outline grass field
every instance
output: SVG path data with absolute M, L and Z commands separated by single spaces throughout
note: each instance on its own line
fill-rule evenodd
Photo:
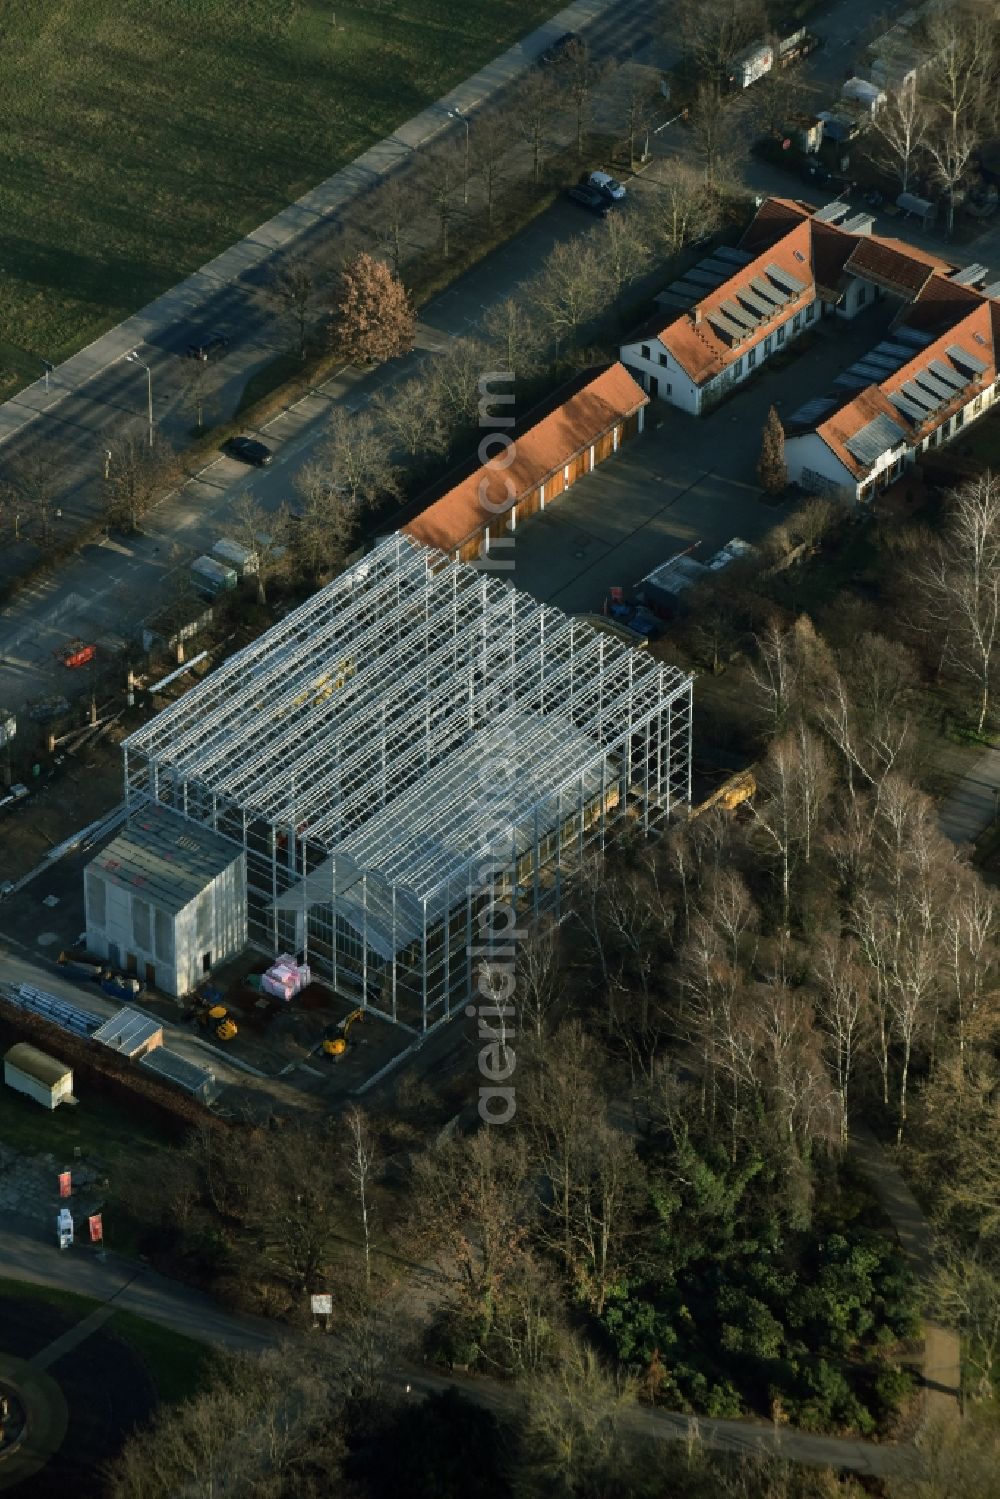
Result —
M 39 358 L 58 361 L 140 306 L 325 178 L 557 10 L 555 0 L 190 0 L 4 0 L 0 77 L 0 362 L 0 390 L 39 375 Z
M 26 1155 L 50 1153 L 61 1163 L 71 1168 L 76 1147 L 84 1157 L 96 1156 L 109 1168 L 121 1161 L 139 1162 L 151 1150 L 164 1143 L 163 1136 L 155 1132 L 148 1123 L 105 1096 L 97 1096 L 73 1106 L 64 1104 L 51 1113 L 34 1101 L 8 1087 L 0 1087 L 0 1142 Z
M 174 1403 L 196 1393 L 206 1381 L 213 1351 L 204 1344 L 126 1311 L 115 1311 L 106 1328 L 128 1343 L 151 1371 L 161 1402 Z M 61 1310 L 73 1324 L 81 1321 L 104 1304 L 93 1298 L 56 1288 L 0 1276 L 0 1296 L 30 1301 L 42 1301 Z

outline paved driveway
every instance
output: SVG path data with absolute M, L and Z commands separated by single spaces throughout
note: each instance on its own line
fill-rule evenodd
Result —
M 797 353 L 793 344 L 784 368 L 762 370 L 755 380 L 709 415 L 698 419 L 656 401 L 646 411 L 646 431 L 592 474 L 581 479 L 542 513 L 525 522 L 515 535 L 512 582 L 569 612 L 598 610 L 610 586 L 630 588 L 658 564 L 680 550 L 698 543 L 694 556 L 703 561 L 734 535 L 754 543 L 794 507 L 763 503 L 755 472 L 764 421 L 772 403 L 786 417 L 810 396 L 822 394 L 839 372 L 880 341 L 896 307 L 885 301 L 849 325 L 832 319 L 821 324 L 814 343 Z

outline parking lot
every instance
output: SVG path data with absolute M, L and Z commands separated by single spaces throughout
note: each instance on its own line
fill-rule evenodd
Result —
M 887 298 L 850 324 L 833 318 L 821 322 L 811 340 L 791 346 L 784 364 L 766 366 L 753 381 L 708 415 L 697 419 L 661 402 L 652 402 L 646 412 L 646 430 L 611 460 L 583 478 L 518 529 L 513 549 L 514 571 L 507 576 L 518 587 L 570 613 L 598 611 L 610 586 L 622 586 L 628 594 L 650 570 L 678 551 L 698 543 L 693 556 L 703 561 L 734 535 L 754 543 L 794 508 L 794 500 L 777 505 L 762 499 L 755 473 L 766 415 L 772 403 L 783 417 L 791 414 L 810 397 L 824 394 L 835 376 L 880 341 L 898 306 Z

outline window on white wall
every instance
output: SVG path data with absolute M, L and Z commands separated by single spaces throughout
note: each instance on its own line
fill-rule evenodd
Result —
M 738 378 L 742 375 L 744 367 L 744 361 L 742 357 L 735 361 L 733 368 L 734 377 Z
M 650 346 L 643 344 L 641 347 L 641 355 L 644 360 L 650 360 Z
M 786 334 L 786 329 L 784 325 L 780 325 L 776 331 L 776 335 L 777 343 L 779 346 L 784 342 Z
M 747 363 L 748 369 L 754 367 L 756 363 L 757 352 L 756 348 L 753 348 L 748 351 L 747 358 Z
M 805 309 L 805 321 L 808 322 L 814 320 L 816 304 L 814 302 L 807 305 Z
M 661 367 L 666 367 L 668 364 L 668 356 L 664 353 L 661 352 L 658 357 L 659 357 L 659 363 Z
M 860 307 L 867 301 L 868 289 L 866 283 L 860 283 L 857 289 L 856 298 L 856 306 Z

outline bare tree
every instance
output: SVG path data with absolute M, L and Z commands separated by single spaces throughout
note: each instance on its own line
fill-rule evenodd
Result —
M 975 1397 L 978 1401 L 990 1400 L 995 1391 L 997 1365 L 1000 1360 L 1000 1266 L 981 1254 L 969 1252 L 965 1246 L 947 1246 L 937 1264 L 931 1285 L 931 1302 L 946 1324 L 953 1327 L 962 1335 L 963 1358 L 976 1374 Z
M 643 154 L 660 96 L 660 74 L 656 70 L 629 60 L 615 68 L 602 85 L 601 92 L 607 99 L 615 130 L 623 132 L 629 169 L 634 171 L 636 154 Z
M 523 1380 L 519 1386 L 525 1400 L 521 1465 L 525 1481 L 524 1492 L 602 1496 L 628 1491 L 622 1480 L 625 1457 L 620 1429 L 622 1418 L 635 1398 L 631 1385 L 622 1386 L 603 1370 L 593 1349 L 573 1338 L 551 1369 Z
M 430 203 L 438 224 L 440 253 L 443 259 L 448 260 L 450 252 L 450 233 L 456 206 L 456 192 L 460 173 L 459 160 L 455 142 L 450 140 L 430 149 L 424 156 L 424 179 Z
M 908 192 L 912 171 L 921 151 L 929 121 L 928 107 L 915 86 L 889 92 L 886 100 L 872 117 L 872 125 L 880 144 L 880 154 L 888 167 L 898 178 L 902 192 Z
M 297 564 L 308 576 L 319 579 L 343 565 L 358 543 L 362 513 L 360 505 L 336 488 L 324 463 L 317 461 L 303 467 L 296 476 L 294 485 L 302 498 L 303 507 L 291 535 L 293 549 Z
M 500 302 L 492 304 L 483 318 L 482 329 L 487 338 L 491 352 L 496 351 L 496 363 L 500 369 L 522 378 L 537 370 L 541 346 L 540 334 L 536 323 L 520 298 L 508 297 Z
M 339 406 L 334 408 L 327 425 L 326 438 L 321 447 L 318 460 L 333 491 L 340 494 L 358 512 L 376 503 L 380 498 L 399 494 L 399 471 L 392 462 L 390 444 L 370 411 L 350 412 Z
M 151 448 L 144 428 L 141 433 L 124 436 L 114 441 L 110 447 L 104 486 L 104 506 L 107 523 L 129 531 L 137 531 L 143 517 L 148 511 L 157 495 L 179 476 L 179 467 L 176 456 L 166 441 L 157 435 Z
M 283 258 L 272 270 L 265 283 L 266 294 L 281 316 L 295 329 L 297 353 L 300 359 L 305 360 L 309 327 L 318 311 L 318 288 L 313 267 L 303 258 L 288 260 Z
M 55 448 L 49 445 L 35 445 L 7 467 L 0 482 L 0 491 L 14 520 L 15 539 L 19 539 L 25 527 L 30 527 L 34 537 L 40 547 L 47 548 L 53 537 L 53 526 L 60 508 L 65 479 Z
M 977 729 L 981 734 L 990 713 L 1000 631 L 1000 480 L 988 474 L 952 492 L 943 536 L 931 547 L 929 555 L 912 569 L 911 581 L 919 607 L 918 619 L 940 653 L 940 659 L 958 678 L 974 685 L 976 696 Z
M 219 376 L 209 360 L 189 358 L 184 360 L 182 365 L 183 399 L 185 407 L 193 413 L 198 431 L 202 432 L 205 428 L 205 411 L 208 401 L 218 390 Z
M 560 64 L 560 81 L 573 112 L 577 161 L 584 159 L 588 124 L 591 116 L 594 89 L 598 75 L 597 69 L 591 59 L 589 49 L 584 39 L 577 39 L 568 47 Z
M 380 392 L 372 401 L 371 409 L 379 427 L 390 435 L 398 448 L 410 458 L 443 455 L 449 446 L 446 414 L 439 399 L 440 391 L 436 384 L 423 378 L 417 378 L 394 384 Z
M 850 1083 L 865 1034 L 867 1018 L 867 988 L 864 973 L 852 943 L 838 933 L 824 935 L 813 951 L 812 970 L 815 983 L 815 1007 L 817 1020 L 825 1039 L 828 1059 L 840 1102 L 840 1136 L 842 1144 L 847 1144 L 849 1127 L 848 1101 Z
M 732 175 L 743 149 L 738 129 L 721 88 L 716 84 L 706 82 L 699 85 L 688 113 L 688 122 L 694 148 L 703 170 L 703 180 L 708 187 L 714 190 L 724 186 Z
M 628 212 L 609 215 L 594 233 L 598 254 L 604 266 L 607 286 L 613 296 L 620 314 L 625 291 L 649 267 L 651 256 L 645 226 L 641 216 Z
M 347 1171 L 355 1191 L 362 1230 L 366 1285 L 371 1285 L 371 1221 L 373 1210 L 371 1198 L 371 1182 L 376 1162 L 375 1142 L 366 1115 L 359 1107 L 351 1105 L 343 1116 L 346 1129 L 345 1155 Z
M 415 316 L 408 293 L 384 262 L 362 252 L 344 268 L 331 314 L 331 338 L 346 359 L 361 366 L 379 364 L 412 350 L 415 332 Z
M 924 148 L 932 163 L 932 174 L 945 193 L 947 204 L 947 233 L 951 235 L 954 225 L 954 215 L 960 187 L 966 176 L 973 153 L 978 143 L 978 132 L 975 125 L 961 120 L 955 123 L 942 114 L 930 122 L 924 137 Z
M 727 76 L 731 59 L 752 42 L 766 34 L 766 14 L 761 0 L 683 0 L 680 10 L 680 30 L 686 58 L 693 71 L 705 82 L 716 86 Z M 675 10 L 671 8 L 668 23 L 671 27 L 671 41 L 675 40 L 677 21 Z
M 371 223 L 378 242 L 388 250 L 393 273 L 398 279 L 401 275 L 405 245 L 420 205 L 420 197 L 414 186 L 394 171 L 381 182 L 374 195 L 371 207 Z
M 536 188 L 540 181 L 542 160 L 547 138 L 547 133 L 552 121 L 552 92 L 550 80 L 538 69 L 531 69 L 515 89 L 512 101 L 512 115 L 531 154 L 531 182 Z
M 561 344 L 597 313 L 603 302 L 604 265 L 596 249 L 591 243 L 580 244 L 575 241 L 561 241 L 555 245 L 546 260 L 543 270 L 530 284 L 529 298 L 542 312 L 552 336 L 555 356 L 558 360 Z
M 290 536 L 288 513 L 284 506 L 275 511 L 266 511 L 249 492 L 243 492 L 233 503 L 229 510 L 229 526 L 233 539 L 253 560 L 253 573 L 258 604 L 267 605 L 267 584 L 285 563 Z
M 648 222 L 653 243 L 661 247 L 669 254 L 675 254 L 689 244 L 717 228 L 719 213 L 718 202 L 706 188 L 704 176 L 678 155 L 665 160 L 656 184 L 656 191 L 645 196 L 642 211 Z
M 541 1045 L 561 1004 L 563 996 L 563 982 L 557 926 L 549 924 L 537 928 L 518 944 L 516 963 L 518 1007 L 521 1029 L 532 1036 L 536 1045 Z
M 766 797 L 764 810 L 754 807 L 754 814 L 759 825 L 767 831 L 778 853 L 780 862 L 782 926 L 787 929 L 789 922 L 792 878 L 799 860 L 806 864 L 810 862 L 812 846 L 824 805 L 832 790 L 833 780 L 827 752 L 822 742 L 801 722 L 772 742 L 758 773 L 758 781 Z
M 497 196 L 503 186 L 509 166 L 510 149 L 513 130 L 513 119 L 504 111 L 492 110 L 476 117 L 471 130 L 471 154 L 473 175 L 480 184 L 485 199 L 488 223 L 492 224 Z

